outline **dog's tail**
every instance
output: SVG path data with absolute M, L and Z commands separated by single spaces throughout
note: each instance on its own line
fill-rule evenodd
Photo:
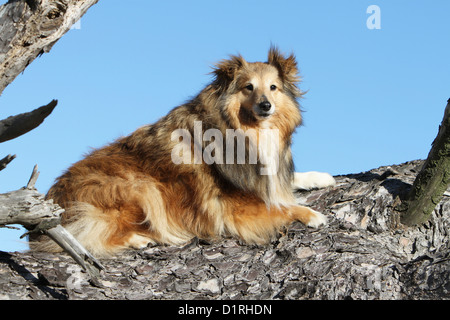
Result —
M 99 209 L 87 203 L 77 203 L 65 211 L 71 219 L 64 221 L 64 226 L 68 232 L 72 235 L 89 251 L 96 257 L 107 257 L 125 248 L 119 246 L 111 246 L 107 244 L 107 241 L 116 230 L 112 230 L 112 224 L 107 222 L 106 218 L 106 214 Z M 30 249 L 34 251 L 57 252 L 61 252 L 62 248 L 48 236 L 44 235 L 34 236 L 32 233 L 29 238 L 29 243 Z

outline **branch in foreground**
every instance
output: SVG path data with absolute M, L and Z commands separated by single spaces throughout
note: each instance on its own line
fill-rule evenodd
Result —
M 432 148 L 424 165 L 418 175 L 410 192 L 406 198 L 396 209 L 403 213 L 401 220 L 403 223 L 410 226 L 423 223 L 427 221 L 436 206 L 441 200 L 450 182 L 450 98 L 447 104 L 442 122 L 437 136 L 432 144 Z
M 53 100 L 48 104 L 27 113 L 23 113 L 15 116 L 11 116 L 5 119 L 0 121 L 0 143 L 6 141 L 13 139 L 26 133 L 30 131 L 40 125 L 44 120 L 48 116 L 49 116 L 56 106 L 57 104 L 57 100 Z

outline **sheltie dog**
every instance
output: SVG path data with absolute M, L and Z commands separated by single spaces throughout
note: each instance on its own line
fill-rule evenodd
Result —
M 212 240 L 224 237 L 235 237 L 251 244 L 263 244 L 272 240 L 283 227 L 297 219 L 309 227 L 317 227 L 327 222 L 325 216 L 309 208 L 296 204 L 293 188 L 325 187 L 334 184 L 334 179 L 327 173 L 294 174 L 294 167 L 290 148 L 293 131 L 303 122 L 298 100 L 303 94 L 297 86 L 300 81 L 295 55 L 285 56 L 273 47 L 269 50 L 267 62 L 249 63 L 238 54 L 218 63 L 212 72 L 214 79 L 195 98 L 176 108 L 156 123 L 139 128 L 135 132 L 91 153 L 68 169 L 49 190 L 47 196 L 65 209 L 61 219 L 63 226 L 97 257 L 110 256 L 126 248 L 141 248 L 151 244 L 183 244 L 195 237 Z M 36 239 L 30 239 L 30 247 L 35 250 L 58 251 L 57 245 L 43 235 Z

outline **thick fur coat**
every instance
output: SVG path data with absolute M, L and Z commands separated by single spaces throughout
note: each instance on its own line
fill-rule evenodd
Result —
M 156 123 L 142 127 L 133 133 L 89 154 L 66 171 L 46 195 L 64 208 L 62 223 L 87 249 L 97 256 L 108 256 L 127 248 L 141 248 L 149 243 L 182 244 L 195 237 L 213 239 L 230 236 L 239 238 L 248 243 L 262 244 L 270 241 L 283 226 L 298 220 L 309 226 L 316 227 L 326 222 L 323 215 L 309 208 L 297 205 L 292 192 L 294 168 L 290 147 L 293 132 L 302 120 L 298 100 L 302 94 L 298 87 L 299 79 L 297 65 L 294 55 L 284 56 L 275 48 L 270 48 L 267 62 L 249 63 L 240 56 L 233 56 L 218 63 L 213 70 L 214 79 L 192 100 L 176 108 Z M 57 250 L 56 246 L 46 238 L 32 239 L 30 246 L 37 250 Z M 266 132 L 274 134 L 267 137 Z

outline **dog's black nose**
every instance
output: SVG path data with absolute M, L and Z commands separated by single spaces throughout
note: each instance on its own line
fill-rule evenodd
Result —
M 271 109 L 271 103 L 268 101 L 264 101 L 260 103 L 259 106 L 260 109 L 267 112 L 268 111 Z

